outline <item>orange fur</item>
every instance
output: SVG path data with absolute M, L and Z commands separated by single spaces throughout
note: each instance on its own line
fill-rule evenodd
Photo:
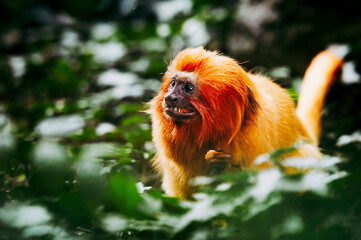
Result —
M 189 185 L 190 179 L 200 175 L 208 175 L 209 165 L 205 158 L 207 151 L 218 148 L 231 155 L 231 164 L 240 165 L 243 169 L 252 168 L 253 162 L 258 155 L 270 152 L 282 147 L 289 147 L 301 140 L 313 139 L 314 143 L 306 143 L 293 155 L 321 158 L 312 130 L 302 124 L 296 113 L 295 105 L 286 91 L 265 77 L 248 73 L 243 70 L 235 60 L 211 51 L 207 51 L 201 47 L 184 50 L 178 54 L 169 66 L 163 78 L 163 84 L 159 93 L 150 103 L 150 111 L 153 122 L 153 137 L 157 152 L 154 162 L 155 167 L 163 174 L 163 188 L 167 194 L 187 198 L 196 190 Z M 188 72 L 194 73 L 199 91 L 198 96 L 189 98 L 190 102 L 198 112 L 198 118 L 181 122 L 174 121 L 165 113 L 163 102 L 168 90 L 173 74 Z
M 331 51 L 327 50 L 320 53 L 314 58 L 306 72 L 303 82 L 297 108 L 297 114 L 308 132 L 309 132 L 311 139 L 317 144 L 321 133 L 321 114 L 325 97 L 333 81 L 335 73 L 341 65 L 344 60 Z

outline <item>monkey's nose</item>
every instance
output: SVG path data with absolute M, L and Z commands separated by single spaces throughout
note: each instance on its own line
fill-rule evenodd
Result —
M 167 104 L 174 104 L 178 102 L 178 99 L 176 95 L 174 94 L 172 94 L 168 96 L 167 95 L 166 100 L 165 98 Z

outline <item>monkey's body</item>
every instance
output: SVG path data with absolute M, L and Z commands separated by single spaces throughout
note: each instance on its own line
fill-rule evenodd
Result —
M 237 165 L 244 169 L 251 169 L 257 156 L 285 147 L 289 147 L 299 141 L 309 141 L 291 155 L 320 158 L 321 154 L 316 144 L 311 143 L 312 139 L 296 113 L 295 104 L 286 91 L 266 77 L 247 73 L 233 60 L 215 53 L 206 51 L 202 48 L 183 50 L 172 63 L 164 77 L 164 81 L 161 91 L 152 101 L 150 110 L 153 122 L 153 137 L 157 152 L 154 162 L 155 168 L 163 174 L 163 188 L 168 195 L 188 198 L 196 190 L 189 185 L 190 180 L 197 176 L 209 174 L 209 162 L 205 158 L 206 153 L 213 149 L 220 149 L 231 156 L 229 166 Z M 177 90 L 175 78 L 178 84 L 190 82 L 197 85 L 195 94 L 185 94 L 168 99 Z M 179 111 L 184 108 L 186 113 L 190 111 L 193 115 L 189 118 L 183 118 Z M 184 104 L 177 103 L 183 97 L 191 110 L 187 110 Z M 174 90 L 170 85 L 171 78 L 174 83 Z M 174 105 L 178 112 L 173 116 Z
M 295 111 L 295 104 L 285 89 L 282 88 L 264 76 L 247 74 L 256 86 L 254 92 L 257 101 L 261 107 L 258 109 L 253 121 L 255 123 L 245 125 L 232 141 L 230 145 L 219 147 L 225 152 L 231 154 L 235 164 L 239 164 L 243 168 L 252 168 L 254 159 L 261 154 L 270 153 L 280 148 L 286 148 L 291 146 L 300 141 L 310 142 L 310 137 L 302 125 Z M 301 147 L 302 151 L 297 151 L 292 155 L 297 156 L 310 156 L 320 158 L 321 155 L 317 147 L 312 144 L 306 143 Z

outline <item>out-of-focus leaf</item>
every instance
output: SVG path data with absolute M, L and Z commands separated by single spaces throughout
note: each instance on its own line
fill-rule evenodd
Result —
M 12 123 L 10 121 L 5 115 L 0 113 L 0 163 L 4 161 L 4 162 L 10 159 L 16 146 L 16 141 L 13 135 L 14 127 Z
M 121 43 L 113 41 L 112 42 L 102 43 L 98 43 L 92 42 L 88 43 L 88 44 L 84 50 L 85 52 L 89 52 L 93 54 L 95 62 L 99 64 L 103 64 L 104 65 L 109 66 L 113 64 L 124 56 L 127 50 L 126 46 L 125 46 Z
M 126 218 L 119 215 L 111 214 L 109 214 L 102 219 L 102 224 L 104 229 L 110 232 L 119 232 L 126 229 L 128 226 L 128 222 Z
M 117 114 L 121 115 L 131 113 L 136 113 L 140 111 L 140 105 L 138 104 L 134 104 L 134 103 L 132 104 L 124 103 L 122 104 L 121 104 L 117 107 L 116 112 L 117 110 Z
M 288 88 L 288 93 L 295 103 L 296 104 L 297 104 L 299 96 L 299 94 L 294 88 L 290 88 L 289 90 Z
M 294 234 L 299 233 L 303 230 L 304 226 L 303 222 L 301 217 L 295 214 L 290 214 L 284 221 L 284 222 L 272 229 L 272 238 L 275 239 L 279 239 L 280 236 L 285 234 L 286 235 Z
M 87 144 L 83 146 L 78 156 L 79 157 L 79 161 L 88 160 L 92 160 L 100 158 L 107 159 L 111 158 L 112 159 L 119 159 L 128 158 L 132 150 L 131 149 L 128 145 L 120 145 L 112 143 L 107 143 L 103 142 L 105 143 L 97 143 Z
M 67 136 L 83 128 L 85 124 L 84 119 L 78 115 L 74 115 L 72 116 L 67 116 L 52 118 L 47 119 L 42 121 L 37 125 L 36 130 L 41 136 L 48 137 L 56 137 Z
M 130 73 L 123 73 L 118 71 L 114 69 L 110 69 L 105 72 L 99 75 L 98 80 L 98 85 L 111 86 L 126 87 L 135 84 L 137 81 L 138 77 L 136 74 Z
M 92 27 L 91 33 L 93 38 L 96 40 L 106 40 L 110 38 L 115 35 L 116 31 L 116 27 L 114 24 L 110 23 L 98 23 Z
M 361 142 L 361 132 L 359 131 L 357 131 L 350 135 L 343 135 L 339 138 L 337 142 L 337 146 L 343 146 L 352 143 L 357 142 Z
M 109 190 L 108 194 L 110 202 L 111 202 L 113 207 L 114 207 L 121 212 L 130 216 L 139 216 L 139 213 L 137 207 L 140 202 L 141 202 L 141 198 L 137 190 L 135 182 L 131 177 L 123 174 L 118 174 L 111 177 L 109 181 Z
M 67 153 L 65 149 L 57 143 L 55 142 L 42 141 L 35 146 L 33 150 L 32 162 L 34 167 L 34 171 L 31 180 L 31 185 L 36 189 L 43 191 L 43 190 L 52 192 L 56 192 L 61 191 L 65 184 L 65 169 L 67 162 Z
M 78 163 L 78 177 L 77 179 L 80 192 L 84 195 L 84 199 L 88 199 L 88 204 L 92 204 L 96 203 L 97 204 L 104 198 L 105 188 L 106 183 L 105 178 L 101 173 L 101 168 L 100 164 L 92 159 L 84 159 Z
M 51 236 L 55 239 L 72 239 L 68 233 L 67 234 L 66 230 L 58 226 L 48 225 L 39 225 L 35 226 L 32 226 L 25 228 L 23 232 L 23 236 L 26 238 L 36 238 L 47 237 Z
M 49 222 L 52 218 L 51 214 L 43 206 L 33 205 L 28 204 L 24 203 L 15 202 L 7 204 L 0 209 L 0 220 L 4 223 L 17 228 L 22 228 L 28 226 L 43 224 Z
M 156 13 L 158 17 L 161 21 L 166 21 L 170 20 L 180 13 L 189 13 L 191 9 L 192 5 L 192 1 L 188 0 L 185 1 L 181 3 L 175 0 L 171 1 L 157 2 L 154 7 Z
M 57 168 L 64 168 L 65 164 L 66 164 L 67 154 L 65 149 L 57 143 L 55 142 L 45 141 L 43 141 L 38 143 L 35 147 L 33 151 L 33 161 L 37 168 L 45 169 L 47 170 Z
M 107 123 L 101 123 L 101 125 L 100 123 L 96 129 L 96 132 L 98 136 L 101 136 L 107 133 L 115 132 L 116 128 L 113 124 Z

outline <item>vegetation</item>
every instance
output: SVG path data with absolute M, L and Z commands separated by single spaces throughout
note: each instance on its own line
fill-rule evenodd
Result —
M 360 239 L 361 209 L 360 114 L 360 85 L 345 86 L 337 85 L 330 93 L 325 111 L 324 128 L 321 145 L 326 155 L 321 164 L 305 158 L 299 167 L 311 169 L 304 174 L 284 175 L 283 164 L 296 165 L 291 161 L 282 164 L 277 161 L 282 154 L 293 149 L 280 150 L 270 155 L 261 156 L 258 161 L 275 161 L 277 167 L 260 173 L 250 171 L 226 173 L 213 177 L 196 178 L 194 184 L 202 185 L 202 190 L 195 195 L 195 201 L 184 201 L 164 195 L 160 189 L 159 177 L 151 169 L 150 159 L 154 156 L 149 115 L 145 115 L 146 104 L 159 88 L 162 74 L 175 52 L 187 46 L 205 45 L 211 49 L 217 49 L 239 60 L 245 67 L 269 75 L 282 85 L 290 88 L 290 92 L 297 100 L 297 86 L 308 63 L 315 54 L 333 43 L 347 43 L 351 50 L 350 60 L 359 63 L 361 47 L 356 29 L 361 26 L 357 4 L 347 0 L 343 7 L 324 1 L 268 1 L 250 0 L 204 1 L 200 0 L 168 1 L 103 0 L 81 1 L 25 1 L 2 0 L 0 4 L 0 13 L 4 23 L 0 28 L 0 239 L 279 239 Z

